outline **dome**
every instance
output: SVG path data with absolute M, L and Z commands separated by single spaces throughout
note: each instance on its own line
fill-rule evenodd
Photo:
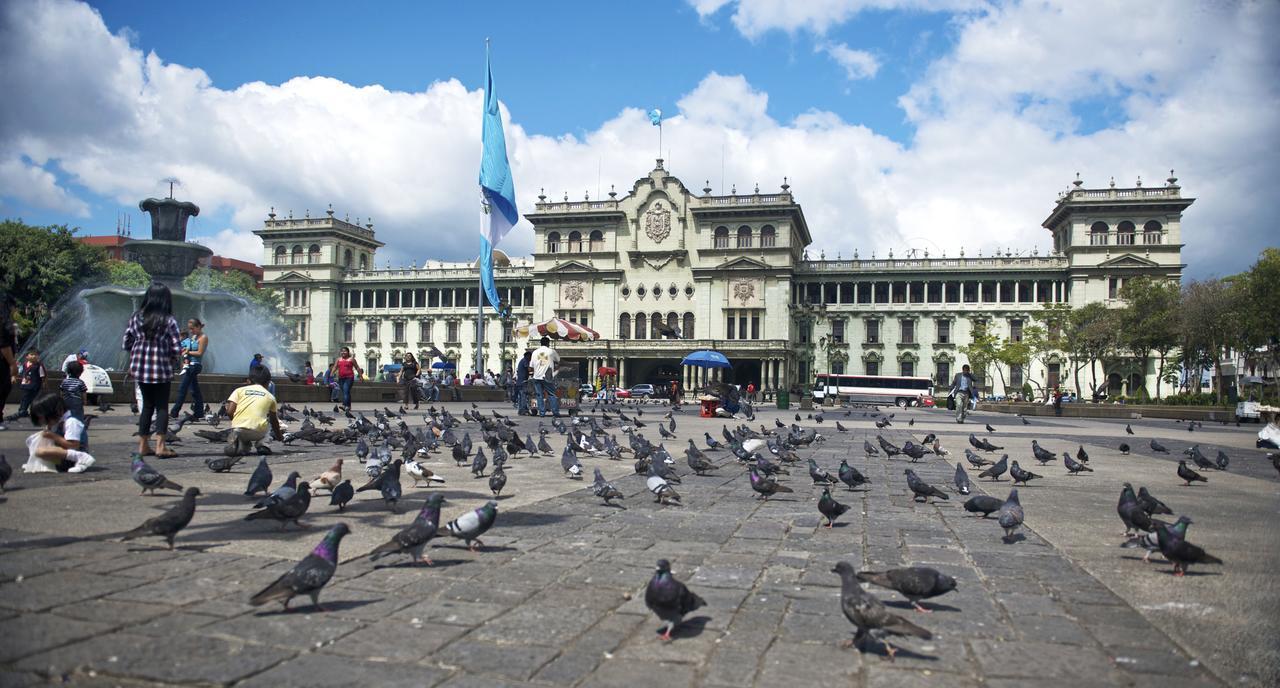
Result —
M 496 249 L 492 249 L 493 259 L 493 263 L 495 267 L 511 267 L 511 260 L 507 254 L 503 251 L 495 248 Z M 471 266 L 478 269 L 480 266 L 480 259 L 478 256 Z

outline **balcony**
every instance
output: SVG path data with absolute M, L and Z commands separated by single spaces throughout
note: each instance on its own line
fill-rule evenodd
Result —
M 812 260 L 799 263 L 796 267 L 796 273 L 860 272 L 909 271 L 987 271 L 995 269 L 1065 269 L 1068 264 L 1066 256 L 1011 256 L 944 258 L 876 259 L 861 260 Z

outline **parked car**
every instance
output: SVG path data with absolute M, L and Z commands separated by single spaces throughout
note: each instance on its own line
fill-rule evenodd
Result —
M 629 390 L 615 387 L 611 389 L 615 398 L 629 398 L 630 394 Z M 598 400 L 604 400 L 606 397 L 606 389 L 602 389 L 594 393 L 594 398 Z
M 580 398 L 589 398 L 595 394 L 594 386 L 584 383 L 580 385 L 579 390 L 579 394 Z
M 630 392 L 629 396 L 632 398 L 651 398 L 655 393 L 655 389 L 654 385 L 646 383 L 635 385 L 628 391 Z

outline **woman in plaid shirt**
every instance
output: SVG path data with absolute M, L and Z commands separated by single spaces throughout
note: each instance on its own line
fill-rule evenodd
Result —
M 129 352 L 129 370 L 139 387 L 142 399 L 139 427 L 138 454 L 149 455 L 153 453 L 149 444 L 154 416 L 155 421 L 156 441 L 155 455 L 161 458 L 172 458 L 177 454 L 166 448 L 164 439 L 167 433 L 169 392 L 174 363 L 181 351 L 178 325 L 172 314 L 172 297 L 169 288 L 160 282 L 153 282 L 144 295 L 140 309 L 131 316 L 124 335 L 123 348 Z

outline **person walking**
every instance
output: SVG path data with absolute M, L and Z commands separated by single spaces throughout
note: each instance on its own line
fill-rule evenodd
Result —
M 305 384 L 310 386 L 315 384 L 314 370 L 310 361 L 306 361 L 304 368 Z
M 420 372 L 420 367 L 412 353 L 406 353 L 402 362 L 399 380 L 402 390 L 403 404 L 407 406 L 412 402 L 414 410 L 418 408 L 417 379 Z
M 17 348 L 14 315 L 16 311 L 16 299 L 6 292 L 0 294 L 0 363 L 4 368 L 0 373 L 0 431 L 6 430 L 4 411 L 7 398 L 11 391 L 13 383 L 17 382 L 18 374 Z
M 755 395 L 756 391 L 756 387 L 753 382 L 749 382 L 747 386 L 747 398 L 748 402 L 754 403 L 756 400 Z
M 349 411 L 351 406 L 351 390 L 357 374 L 363 375 L 363 371 L 359 365 L 352 356 L 349 347 L 344 346 L 340 351 L 340 357 L 333 365 L 331 370 L 336 377 L 343 407 Z
M 165 446 L 169 415 L 165 412 L 168 407 L 169 388 L 173 375 L 173 363 L 182 351 L 177 323 L 172 314 L 172 296 L 168 287 L 160 282 L 153 282 L 144 295 L 140 308 L 130 317 L 123 339 L 123 349 L 129 352 L 129 372 L 138 384 L 142 399 L 140 409 L 138 453 L 145 456 L 153 453 L 150 444 L 155 416 L 156 443 L 154 453 L 159 458 L 173 458 L 177 454 Z
M 198 378 L 202 370 L 204 357 L 208 344 L 208 337 L 204 332 L 204 323 L 197 318 L 190 318 L 187 322 L 188 334 L 180 343 L 184 365 L 182 373 L 183 378 L 178 390 L 176 400 L 170 412 L 170 417 L 176 419 L 179 415 L 188 393 L 192 395 L 192 413 L 198 418 L 203 417 L 205 413 L 205 406 Z
M 970 400 L 976 392 L 976 381 L 971 372 L 969 364 L 964 364 L 961 371 L 955 375 L 950 392 L 955 401 L 956 411 L 956 423 L 963 423 L 968 415 Z
M 541 417 L 546 415 L 547 399 L 549 396 L 553 417 L 560 418 L 558 397 L 556 397 L 554 379 L 560 360 L 559 354 L 550 347 L 550 338 L 545 336 L 540 339 L 540 346 L 532 353 L 532 376 L 537 394 L 538 412 Z
M 32 348 L 26 352 L 26 356 L 18 372 L 17 381 L 22 392 L 17 415 L 22 416 L 26 415 L 31 404 L 37 397 L 43 385 L 44 380 L 47 374 L 38 349 Z
M 528 415 L 528 386 L 530 381 L 532 349 L 527 349 L 518 363 L 515 381 L 514 403 L 519 415 Z

